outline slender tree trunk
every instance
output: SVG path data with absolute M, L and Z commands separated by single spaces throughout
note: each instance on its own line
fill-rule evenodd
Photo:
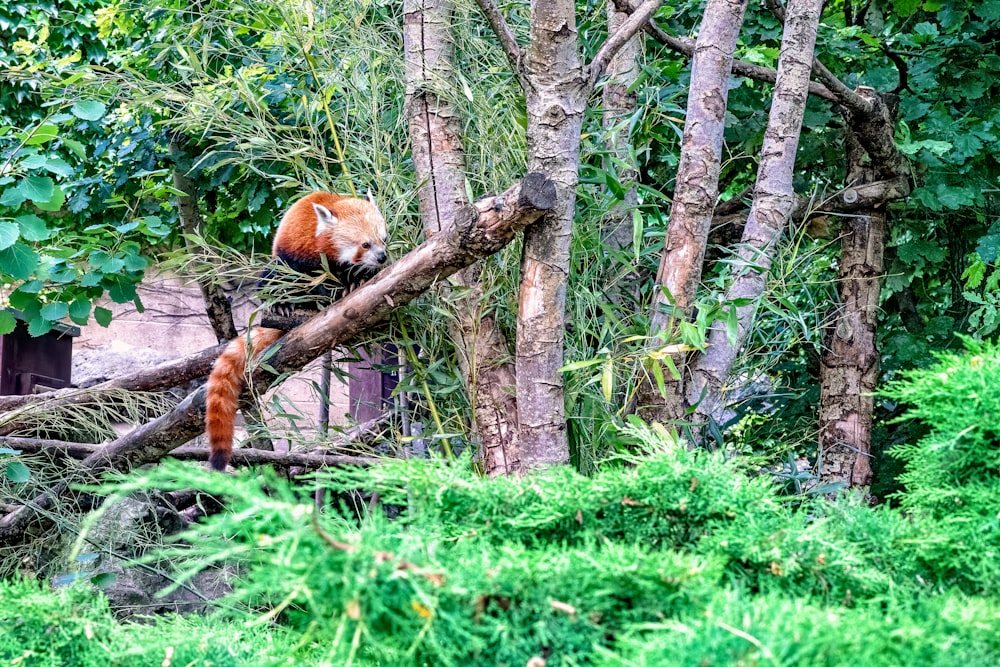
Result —
M 446 95 L 438 94 L 442 87 L 456 80 L 452 29 L 453 7 L 451 0 L 407 0 L 404 4 L 404 46 L 406 65 L 408 125 L 417 180 L 419 184 L 418 196 L 425 234 L 429 238 L 451 225 L 460 207 L 468 205 L 464 186 L 466 165 L 461 136 L 461 119 Z M 456 302 L 456 316 L 451 328 L 472 409 L 473 427 L 478 437 L 481 459 L 485 472 L 491 476 L 521 472 L 516 443 L 517 429 L 517 404 L 514 392 L 516 377 L 506 342 L 491 313 L 480 306 L 483 299 L 477 264 L 454 274 L 453 282 L 472 291 Z
M 517 385 L 522 460 L 529 468 L 568 463 L 570 454 L 567 436 L 562 373 L 565 327 L 566 288 L 569 274 L 570 244 L 578 178 L 580 136 L 586 100 L 584 93 L 587 83 L 578 51 L 575 4 L 572 0 L 534 0 L 531 5 L 530 44 L 526 52 L 524 66 L 529 84 L 526 91 L 528 170 L 546 173 L 556 185 L 557 204 L 540 222 L 526 230 L 522 260 L 516 347 Z
M 685 395 L 690 405 L 697 404 L 696 417 L 699 421 L 720 420 L 726 402 L 722 390 L 737 355 L 748 336 L 773 258 L 776 244 L 787 225 L 796 202 L 793 184 L 795 160 L 804 112 L 809 92 L 809 81 L 818 26 L 823 4 L 822 0 L 790 0 L 788 8 L 770 114 L 762 146 L 753 202 L 743 234 L 738 259 L 733 267 L 734 281 L 727 291 L 727 301 L 748 300 L 749 304 L 737 307 L 738 323 L 735 340 L 731 340 L 724 321 L 718 321 L 711 327 L 707 349 L 697 361 Z
M 693 309 L 713 213 L 717 198 L 728 90 L 735 48 L 748 0 L 707 0 L 692 59 L 691 83 L 676 183 L 664 249 L 656 279 L 659 290 L 655 296 L 651 316 L 650 332 L 652 336 L 669 335 L 670 321 L 676 307 L 680 317 L 688 317 Z M 683 374 L 679 381 L 667 383 L 667 396 L 661 396 L 651 383 L 646 383 L 640 395 L 640 409 L 647 418 L 662 421 L 679 418 L 685 414 L 684 385 L 686 378 Z

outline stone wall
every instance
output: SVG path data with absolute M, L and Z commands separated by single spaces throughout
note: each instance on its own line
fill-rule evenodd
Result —
M 124 304 L 104 303 L 115 314 L 111 324 L 106 329 L 93 322 L 82 329 L 73 346 L 73 383 L 79 385 L 95 380 L 107 379 L 128 371 L 154 366 L 165 361 L 185 356 L 215 345 L 216 340 L 205 311 L 200 290 L 170 274 L 148 278 L 138 289 L 144 309 L 140 314 L 133 303 Z M 270 393 L 266 398 L 266 419 L 270 428 L 286 432 L 291 440 L 298 438 L 290 432 L 300 429 L 309 438 L 318 422 L 319 405 L 317 388 L 321 377 L 318 360 L 283 383 L 277 391 L 277 397 Z M 330 418 L 332 424 L 345 424 L 348 411 L 348 388 L 332 379 Z M 236 326 L 243 330 L 253 307 L 250 290 L 234 290 L 232 294 Z M 274 398 L 282 400 L 282 407 L 276 410 L 271 406 Z M 299 414 L 294 424 L 284 414 Z M 277 449 L 287 448 L 287 443 L 274 442 Z M 245 438 L 245 432 L 238 431 L 237 439 Z

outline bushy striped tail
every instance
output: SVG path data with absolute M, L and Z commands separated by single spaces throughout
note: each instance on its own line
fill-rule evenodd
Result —
M 209 376 L 206 389 L 206 432 L 208 436 L 210 452 L 209 463 L 213 469 L 221 471 L 225 469 L 231 458 L 233 446 L 234 423 L 244 382 L 244 376 L 248 356 L 246 339 L 241 337 L 232 341 L 217 359 Z M 285 333 L 281 330 L 256 327 L 251 330 L 249 344 L 252 354 L 256 354 L 278 340 Z

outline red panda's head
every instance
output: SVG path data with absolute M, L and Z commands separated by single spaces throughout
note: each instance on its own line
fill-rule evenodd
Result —
M 366 199 L 354 198 L 341 198 L 334 200 L 311 202 L 316 216 L 315 234 L 318 247 L 331 249 L 331 259 L 346 265 L 362 267 L 375 273 L 387 259 L 386 248 L 387 230 L 385 221 L 370 193 Z

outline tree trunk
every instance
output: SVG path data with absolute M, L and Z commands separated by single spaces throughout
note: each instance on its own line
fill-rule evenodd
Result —
M 809 80 L 823 0 L 790 0 L 788 8 L 771 108 L 763 142 L 752 206 L 744 229 L 738 258 L 733 266 L 734 281 L 727 291 L 727 301 L 746 300 L 748 304 L 737 307 L 738 323 L 735 340 L 730 340 L 725 320 L 718 320 L 712 325 L 706 350 L 695 365 L 692 380 L 685 391 L 689 405 L 696 405 L 696 419 L 702 423 L 711 419 L 719 423 L 726 402 L 722 390 L 737 355 L 749 333 L 774 255 L 776 244 L 787 225 L 796 202 L 793 184 L 795 160 L 804 112 L 808 96 Z
M 870 451 L 875 389 L 880 369 L 876 325 L 880 291 L 880 278 L 884 263 L 886 216 L 885 207 L 871 207 L 857 215 L 844 217 L 841 242 L 842 246 L 838 272 L 839 306 L 830 328 L 820 366 L 819 445 L 818 467 L 820 483 L 868 489 L 872 475 Z M 848 183 L 859 189 L 877 178 L 872 164 L 865 165 L 865 153 L 852 132 L 847 141 Z
M 676 307 L 679 316 L 686 317 L 692 313 L 718 190 L 729 83 L 735 47 L 747 5 L 747 0 L 708 0 L 694 50 L 684 132 L 673 200 L 664 249 L 656 278 L 657 292 L 652 306 L 650 336 L 669 335 L 669 323 Z M 648 419 L 662 421 L 681 418 L 685 413 L 684 388 L 685 377 L 682 370 L 681 380 L 667 383 L 667 395 L 663 398 L 649 381 L 640 394 L 640 410 Z
M 453 7 L 451 0 L 407 0 L 404 4 L 404 49 L 406 61 L 407 115 L 416 178 L 419 184 L 418 198 L 426 239 L 452 225 L 458 209 L 469 204 L 465 193 L 466 162 L 461 137 L 461 119 L 446 95 L 437 94 L 440 87 L 456 80 L 452 29 Z M 491 313 L 480 307 L 482 295 L 477 264 L 454 274 L 453 282 L 472 291 L 456 302 L 456 313 L 451 328 L 472 410 L 472 423 L 478 439 L 481 461 L 485 472 L 491 476 L 521 472 L 516 443 L 517 429 L 517 402 L 513 393 L 516 379 L 507 344 Z
M 530 82 L 526 90 L 528 170 L 546 173 L 556 185 L 557 203 L 541 222 L 526 230 L 522 258 L 516 345 L 517 391 L 522 462 L 531 469 L 569 462 L 562 373 L 565 327 L 565 306 L 579 161 L 580 136 L 586 101 L 584 72 L 578 51 L 575 4 L 572 0 L 536 0 L 531 4 L 530 39 L 524 62 L 526 77 Z
M 849 487 L 868 487 L 871 482 L 870 448 L 875 391 L 880 367 L 877 345 L 876 326 L 883 259 L 886 216 L 884 208 L 865 215 L 852 216 L 845 219 L 838 279 L 840 290 L 840 306 L 821 360 L 819 421 L 820 425 L 819 476 L 821 483 L 842 483 Z

